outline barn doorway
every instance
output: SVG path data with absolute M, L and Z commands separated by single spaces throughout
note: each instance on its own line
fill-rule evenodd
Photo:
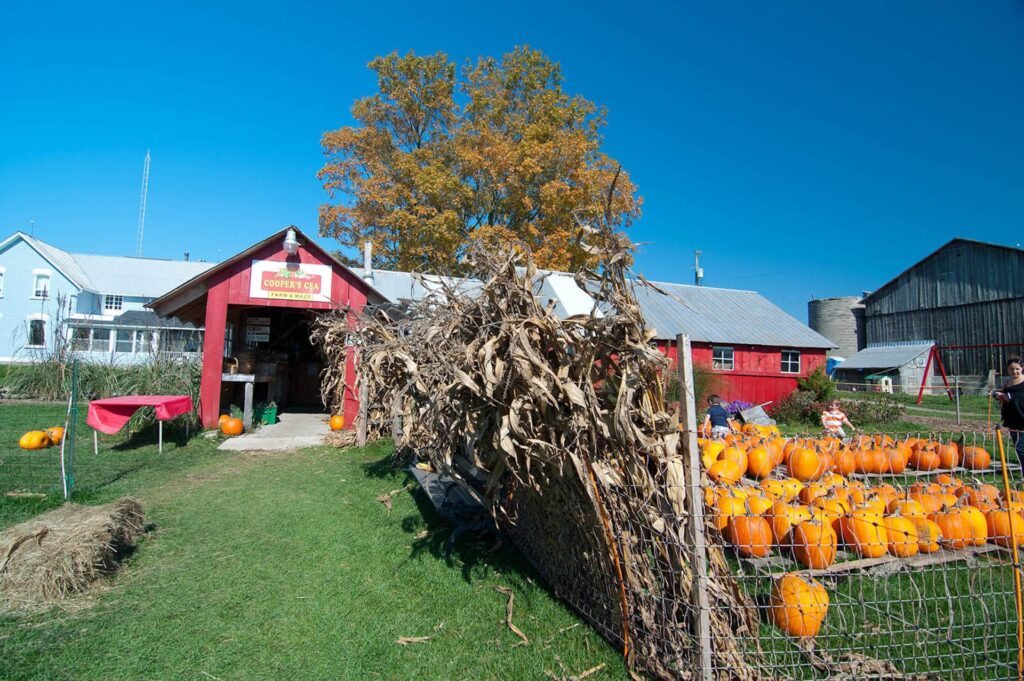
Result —
M 310 342 L 310 333 L 320 311 L 290 307 L 246 306 L 229 306 L 225 345 L 225 371 L 254 375 L 253 400 L 257 415 L 272 407 L 277 412 L 325 413 L 326 409 L 322 400 L 320 388 L 324 359 L 322 353 Z M 226 380 L 222 385 L 222 400 L 241 409 L 244 407 L 244 385 Z

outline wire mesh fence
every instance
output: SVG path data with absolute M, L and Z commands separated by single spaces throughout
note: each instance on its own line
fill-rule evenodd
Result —
M 1024 493 L 1020 493 L 1021 471 L 1015 452 L 991 433 L 923 433 L 917 436 L 875 434 L 842 441 L 816 436 L 783 438 L 757 433 L 701 443 L 702 462 L 710 479 L 704 489 L 710 537 L 724 546 L 732 587 L 740 591 L 758 614 L 756 629 L 736 633 L 747 656 L 765 678 L 823 678 L 845 673 L 848 678 L 898 678 L 905 677 L 995 679 L 1018 678 L 1020 607 L 1018 542 L 1024 541 Z M 715 668 L 714 675 L 732 670 Z

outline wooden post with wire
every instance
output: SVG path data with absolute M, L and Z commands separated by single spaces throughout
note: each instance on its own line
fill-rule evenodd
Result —
M 1017 626 L 1017 644 L 1018 648 L 1017 665 L 1017 681 L 1024 681 L 1024 600 L 1022 594 L 1021 566 L 1016 538 L 1017 530 L 1014 526 L 1014 515 L 1010 503 L 1013 498 L 1009 481 L 1008 469 L 1002 433 L 1001 429 L 996 432 L 1003 479 L 1005 497 L 1007 501 L 1010 539 L 1009 543 L 1012 551 L 1012 561 L 1014 576 L 1014 585 L 1016 600 Z
M 357 446 L 361 447 L 365 446 L 367 439 L 368 417 L 368 387 L 365 380 L 359 380 L 359 409 L 356 426 L 357 430 Z
M 692 563 L 694 576 L 692 607 L 694 611 L 694 633 L 700 648 L 700 669 L 698 678 L 709 681 L 713 678 L 711 647 L 710 612 L 707 577 L 708 573 L 707 551 L 701 478 L 700 454 L 697 441 L 696 397 L 693 374 L 691 343 L 688 336 L 681 334 L 676 336 L 677 360 L 680 388 L 679 417 L 682 428 L 682 440 L 687 487 L 687 509 L 690 516 L 688 526 L 690 535 L 688 539 L 693 549 Z

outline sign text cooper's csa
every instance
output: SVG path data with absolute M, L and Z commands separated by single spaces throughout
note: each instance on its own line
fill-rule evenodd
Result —
M 291 263 L 275 261 L 253 260 L 252 265 L 250 283 L 250 298 L 278 299 L 317 302 L 331 302 L 331 269 L 328 265 Z

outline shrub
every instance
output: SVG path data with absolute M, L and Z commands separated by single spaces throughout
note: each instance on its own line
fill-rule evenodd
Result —
M 840 400 L 840 407 L 855 426 L 859 424 L 883 424 L 901 421 L 905 411 L 904 405 L 893 395 L 881 393 L 872 393 L 855 400 Z M 769 406 L 769 414 L 778 422 L 793 425 L 804 424 L 820 427 L 820 415 L 831 400 L 819 401 L 813 392 L 806 390 L 796 390 Z
M 813 393 L 817 402 L 827 403 L 836 398 L 837 388 L 837 384 L 825 372 L 824 368 L 819 366 L 808 374 L 805 378 L 797 378 L 797 390 L 806 391 Z

